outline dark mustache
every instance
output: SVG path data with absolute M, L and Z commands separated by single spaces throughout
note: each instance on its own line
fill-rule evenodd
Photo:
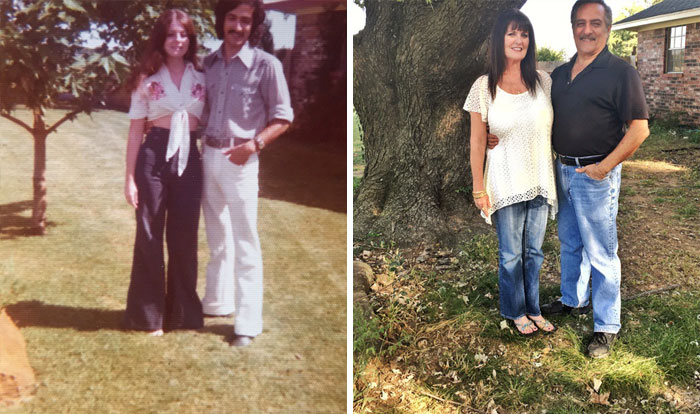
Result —
M 582 36 L 578 39 L 583 40 L 594 40 L 594 41 L 596 40 L 594 36 Z

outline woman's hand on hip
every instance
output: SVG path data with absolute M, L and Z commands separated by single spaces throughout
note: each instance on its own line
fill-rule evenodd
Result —
M 137 187 L 133 178 L 134 177 L 128 177 L 125 182 L 124 192 L 127 203 L 131 205 L 133 208 L 138 209 L 138 192 Z

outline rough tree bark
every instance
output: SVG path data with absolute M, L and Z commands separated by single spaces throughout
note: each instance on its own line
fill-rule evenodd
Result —
M 410 0 L 401 1 L 365 0 L 366 27 L 354 37 L 353 58 L 353 103 L 362 124 L 366 167 L 354 200 L 354 237 L 361 239 L 370 232 L 381 233 L 383 238 L 406 244 L 450 238 L 463 224 L 471 208 L 470 179 L 468 159 L 468 124 L 462 106 L 472 83 L 485 69 L 488 35 L 496 15 L 504 9 L 523 6 L 525 0 Z

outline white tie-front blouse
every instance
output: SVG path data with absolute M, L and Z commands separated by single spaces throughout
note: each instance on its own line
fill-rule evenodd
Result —
M 130 119 L 145 119 L 153 120 L 172 114 L 166 158 L 167 162 L 179 149 L 178 164 L 178 175 L 182 175 L 186 167 L 190 146 L 189 122 L 188 113 L 200 119 L 203 111 L 205 102 L 205 82 L 204 73 L 197 71 L 192 63 L 188 62 L 183 75 L 179 90 L 174 83 L 166 66 L 162 65 L 158 72 L 144 79 L 132 94 L 130 109 L 128 115 Z

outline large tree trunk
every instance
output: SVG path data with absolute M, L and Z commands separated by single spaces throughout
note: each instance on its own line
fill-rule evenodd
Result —
M 34 109 L 34 129 L 33 133 L 34 143 L 34 161 L 33 184 L 33 207 L 32 220 L 34 232 L 41 235 L 45 234 L 46 225 L 47 193 L 45 177 L 46 167 L 46 143 L 47 133 L 43 119 L 43 114 L 41 109 Z
M 354 73 L 353 102 L 364 131 L 363 140 L 366 165 L 363 178 L 354 200 L 354 238 L 362 238 L 370 232 L 381 233 L 383 238 L 393 240 L 401 244 L 440 240 L 450 236 L 462 226 L 466 215 L 472 213 L 468 156 L 468 119 L 462 108 L 471 84 L 485 70 L 487 38 L 496 15 L 504 9 L 523 6 L 525 0 L 422 0 L 390 1 L 386 0 L 366 0 L 366 26 L 354 39 L 353 59 Z

